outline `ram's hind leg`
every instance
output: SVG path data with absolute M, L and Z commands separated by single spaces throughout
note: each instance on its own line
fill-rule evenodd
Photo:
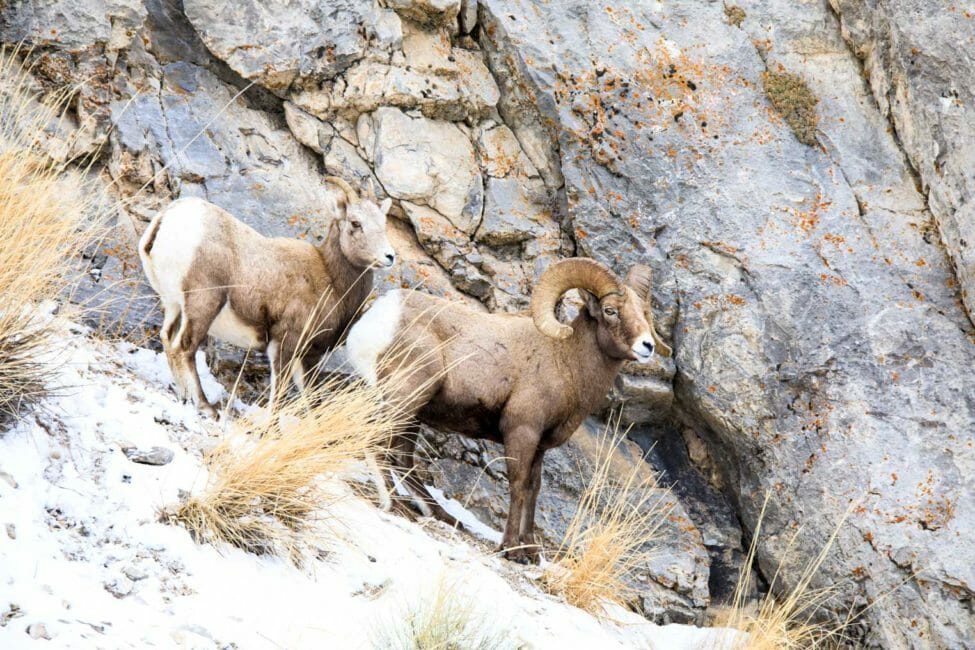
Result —
M 410 418 L 414 422 L 407 430 L 394 436 L 390 443 L 388 458 L 389 468 L 395 485 L 405 492 L 411 504 L 424 516 L 433 516 L 454 526 L 460 525 L 458 520 L 443 509 L 435 500 L 417 475 L 415 464 L 415 450 L 419 429 L 415 419 L 416 413 L 441 389 L 444 373 L 444 362 L 436 339 L 425 331 L 417 341 L 396 348 L 384 358 L 381 384 L 385 387 L 394 407 Z
M 392 443 L 389 456 L 390 460 L 390 471 L 393 475 L 393 479 L 403 491 L 407 492 L 406 496 L 419 513 L 425 516 L 432 516 L 452 526 L 459 526 L 460 522 L 440 506 L 430 493 L 419 476 L 415 464 L 415 452 L 419 427 L 414 425 L 410 430 L 396 435 Z

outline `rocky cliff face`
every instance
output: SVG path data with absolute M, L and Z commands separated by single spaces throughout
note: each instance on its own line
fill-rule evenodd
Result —
M 6 3 L 0 14 L 0 41 L 31 43 L 38 86 L 52 88 L 83 81 L 74 103 L 74 137 L 51 146 L 56 156 L 94 155 L 123 194 L 136 197 L 127 206 L 130 238 L 162 203 L 182 194 L 206 196 L 265 232 L 315 237 L 323 231 L 323 175 L 336 174 L 359 184 L 371 180 L 396 203 L 393 237 L 403 261 L 383 282 L 464 297 L 491 310 L 524 307 L 533 281 L 550 260 L 575 253 L 593 256 L 621 271 L 637 260 L 654 266 L 658 320 L 677 351 L 674 362 L 631 367 L 618 388 L 625 415 L 658 442 L 653 463 L 678 481 L 684 525 L 668 539 L 647 611 L 689 621 L 724 590 L 720 576 L 740 555 L 742 533 L 754 530 L 765 492 L 773 494 L 759 547 L 759 569 L 791 586 L 851 509 L 818 581 L 839 586 L 838 612 L 863 612 L 858 624 L 866 643 L 890 648 L 973 646 L 975 413 L 972 332 L 972 167 L 975 18 L 962 7 L 936 7 L 920 0 L 742 0 L 736 6 L 698 0 L 543 3 L 526 0 L 340 0 L 331 3 L 198 0 L 51 0 Z M 460 486 L 486 450 L 456 449 L 442 441 L 442 480 Z M 95 256 L 105 281 L 139 274 L 119 247 Z M 573 482 L 550 470 L 545 488 L 571 499 Z M 138 308 L 117 313 L 132 321 L 149 313 Z

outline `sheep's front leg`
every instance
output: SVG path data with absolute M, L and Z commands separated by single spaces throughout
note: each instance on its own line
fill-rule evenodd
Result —
M 539 450 L 535 455 L 532 464 L 530 476 L 529 493 L 520 524 L 520 542 L 535 563 L 539 560 L 541 548 L 536 542 L 534 533 L 535 525 L 535 513 L 538 496 L 540 492 L 544 450 Z
M 267 353 L 269 358 L 271 373 L 269 409 L 273 410 L 274 406 L 278 404 L 279 399 L 287 392 L 289 380 L 293 380 L 300 389 L 305 385 L 297 379 L 296 374 L 301 374 L 303 379 L 300 360 L 295 355 L 296 351 L 294 345 L 288 342 L 288 337 L 284 336 L 280 340 L 274 339 L 268 344 Z
M 531 427 L 521 426 L 504 435 L 504 442 L 510 490 L 510 506 L 500 549 L 507 559 L 521 563 L 530 563 L 536 559 L 536 553 L 521 546 L 521 529 L 531 489 L 532 466 L 537 453 L 540 434 Z

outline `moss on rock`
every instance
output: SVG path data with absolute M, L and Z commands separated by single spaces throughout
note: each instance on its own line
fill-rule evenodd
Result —
M 774 108 L 783 118 L 792 130 L 799 141 L 812 147 L 818 144 L 816 137 L 818 118 L 816 111 L 818 100 L 800 76 L 786 72 L 765 72 L 762 76 L 764 89 Z
M 739 6 L 735 5 L 725 5 L 724 11 L 728 24 L 733 25 L 740 28 L 746 16 L 746 12 Z

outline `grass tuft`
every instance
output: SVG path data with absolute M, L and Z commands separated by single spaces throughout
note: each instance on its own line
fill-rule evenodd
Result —
M 773 106 L 786 122 L 801 143 L 815 147 L 818 143 L 816 136 L 818 125 L 818 117 L 816 111 L 818 100 L 800 76 L 786 72 L 767 72 L 762 73 L 763 87 Z
M 778 598 L 773 594 L 782 586 L 778 570 L 771 579 L 769 592 L 756 603 L 748 603 L 748 595 L 752 589 L 751 575 L 762 525 L 769 499 L 767 494 L 736 588 L 732 602 L 728 610 L 716 618 L 715 625 L 743 632 L 735 637 L 728 646 L 734 650 L 800 650 L 841 647 L 850 642 L 845 632 L 855 618 L 852 613 L 840 621 L 826 612 L 836 611 L 836 600 L 843 585 L 835 584 L 820 588 L 812 588 L 813 580 L 826 559 L 849 512 L 844 515 L 820 552 L 804 569 L 794 586 Z M 792 548 L 801 532 L 799 528 L 791 539 L 788 548 Z
M 734 5 L 725 5 L 724 11 L 728 24 L 735 26 L 740 28 L 742 23 L 746 17 L 746 13 L 740 6 Z
M 339 474 L 371 455 L 381 455 L 391 436 L 403 426 L 403 417 L 384 398 L 381 388 L 337 379 L 323 379 L 321 384 L 298 395 L 279 399 L 270 417 L 263 410 L 258 418 L 237 420 L 224 440 L 204 458 L 209 471 L 209 483 L 199 492 L 163 512 L 163 520 L 185 526 L 198 542 L 224 542 L 257 554 L 275 554 L 290 558 L 297 564 L 319 541 L 320 524 L 325 518 L 327 507 L 339 497 L 324 478 Z
M 519 647 L 499 626 L 490 625 L 491 617 L 479 607 L 472 598 L 464 596 L 457 588 L 441 578 L 431 598 L 407 607 L 392 620 L 378 626 L 372 645 L 377 650 L 503 650 Z
M 42 397 L 55 368 L 58 339 L 53 330 L 53 321 L 39 312 L 38 303 L 64 294 L 78 277 L 69 262 L 94 238 L 96 219 L 89 213 L 97 194 L 83 173 L 49 157 L 44 148 L 45 136 L 63 119 L 66 96 L 62 94 L 45 103 L 37 101 L 31 87 L 30 76 L 20 61 L 17 51 L 2 49 L 0 53 L 0 425 L 17 417 L 24 407 Z
M 674 506 L 669 490 L 660 490 L 652 473 L 641 463 L 634 463 L 631 470 L 622 477 L 616 477 L 618 465 L 614 463 L 614 450 L 626 437 L 626 431 L 620 431 L 618 421 L 615 426 L 608 425 L 599 440 L 594 473 L 582 495 L 552 564 L 546 570 L 542 582 L 547 591 L 565 598 L 568 603 L 597 615 L 604 614 L 606 602 L 626 605 L 638 595 L 634 585 L 639 574 L 644 571 L 654 551 L 653 546 Z

